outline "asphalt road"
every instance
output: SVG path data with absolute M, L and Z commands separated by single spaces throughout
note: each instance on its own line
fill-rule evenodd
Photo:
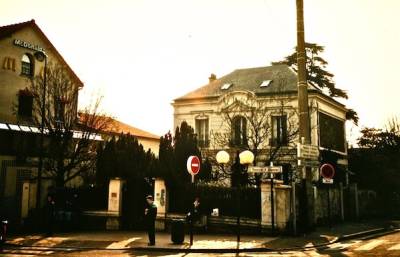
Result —
M 14 257 L 19 256 L 23 257 L 38 256 L 66 256 L 70 257 L 75 256 L 88 256 L 101 257 L 105 256 L 120 257 L 148 257 L 152 256 L 163 257 L 184 257 L 201 256 L 205 257 L 212 256 L 235 257 L 239 256 L 270 257 L 279 256 L 283 257 L 296 256 L 302 256 L 312 257 L 323 256 L 344 257 L 373 256 L 396 257 L 400 256 L 400 231 L 392 234 L 378 237 L 371 239 L 357 239 L 345 241 L 333 244 L 325 248 L 317 249 L 312 248 L 306 251 L 267 252 L 263 253 L 242 253 L 238 254 L 232 253 L 223 254 L 217 253 L 209 253 L 205 254 L 195 253 L 161 253 L 147 251 L 145 252 L 119 251 L 111 251 L 107 250 L 99 251 L 98 250 L 94 251 L 55 251 L 35 249 L 4 249 L 0 256 L 5 256 Z

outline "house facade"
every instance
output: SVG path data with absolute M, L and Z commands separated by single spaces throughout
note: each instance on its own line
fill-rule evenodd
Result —
M 234 161 L 236 152 L 246 149 L 252 150 L 256 157 L 256 162 L 266 165 L 272 162 L 276 165 L 282 165 L 284 170 L 284 180 L 289 180 L 288 176 L 297 166 L 297 144 L 300 140 L 298 134 L 297 74 L 286 65 L 274 65 L 272 66 L 236 70 L 220 78 L 212 74 L 209 79 L 209 83 L 174 100 L 172 104 L 174 109 L 174 127 L 178 126 L 184 121 L 194 128 L 203 157 L 215 158 L 216 153 L 222 149 L 230 152 L 230 159 Z M 339 167 L 338 160 L 347 159 L 347 152 L 345 132 L 345 123 L 347 110 L 345 106 L 327 95 L 321 89 L 308 85 L 310 124 L 311 144 L 320 147 L 320 162 L 328 162 L 333 163 L 345 173 L 347 167 Z M 318 165 L 314 165 L 315 180 L 318 180 Z

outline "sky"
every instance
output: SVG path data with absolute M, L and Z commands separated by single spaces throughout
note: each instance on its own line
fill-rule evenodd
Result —
M 0 26 L 34 19 L 85 85 L 80 95 L 80 106 L 87 104 L 94 95 L 103 95 L 103 109 L 109 114 L 126 123 L 159 135 L 173 129 L 173 110 L 171 103 L 174 99 L 206 84 L 211 73 L 220 77 L 236 69 L 266 66 L 292 53 L 296 43 L 296 0 L 72 0 L 0 0 Z M 400 54 L 400 14 L 400 0 L 304 0 L 305 40 L 325 46 L 324 58 L 329 62 L 327 69 L 335 75 L 336 86 L 348 91 L 349 99 L 339 101 L 357 111 L 360 118 L 359 127 L 348 126 L 348 138 L 353 141 L 359 135 L 357 131 L 364 127 L 383 127 L 390 117 L 399 116 L 400 77 L 398 73 Z

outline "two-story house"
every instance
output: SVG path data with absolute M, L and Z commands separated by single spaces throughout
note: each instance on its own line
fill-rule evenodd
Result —
M 184 121 L 194 128 L 203 155 L 213 158 L 218 151 L 222 149 L 227 150 L 231 156 L 231 160 L 235 160 L 235 154 L 238 150 L 251 149 L 256 156 L 256 162 L 263 162 L 268 165 L 271 161 L 276 165 L 282 165 L 284 170 L 284 179 L 288 180 L 291 172 L 297 167 L 297 143 L 299 142 L 298 129 L 297 75 L 292 69 L 285 65 L 274 65 L 266 67 L 239 69 L 219 78 L 212 74 L 209 79 L 209 83 L 174 100 L 172 104 L 174 109 L 174 127 L 178 126 Z M 347 159 L 345 124 L 347 110 L 345 106 L 326 94 L 321 89 L 308 85 L 311 144 L 320 146 L 320 161 L 337 162 L 338 159 Z M 318 178 L 318 167 L 315 167 L 315 174 Z

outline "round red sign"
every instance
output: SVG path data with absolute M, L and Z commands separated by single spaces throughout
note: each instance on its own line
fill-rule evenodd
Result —
M 200 159 L 196 156 L 190 156 L 187 161 L 187 169 L 190 174 L 197 175 L 200 170 Z
M 335 173 L 335 169 L 331 164 L 327 163 L 324 163 L 320 168 L 320 174 L 323 178 L 328 179 L 332 179 L 334 177 Z

